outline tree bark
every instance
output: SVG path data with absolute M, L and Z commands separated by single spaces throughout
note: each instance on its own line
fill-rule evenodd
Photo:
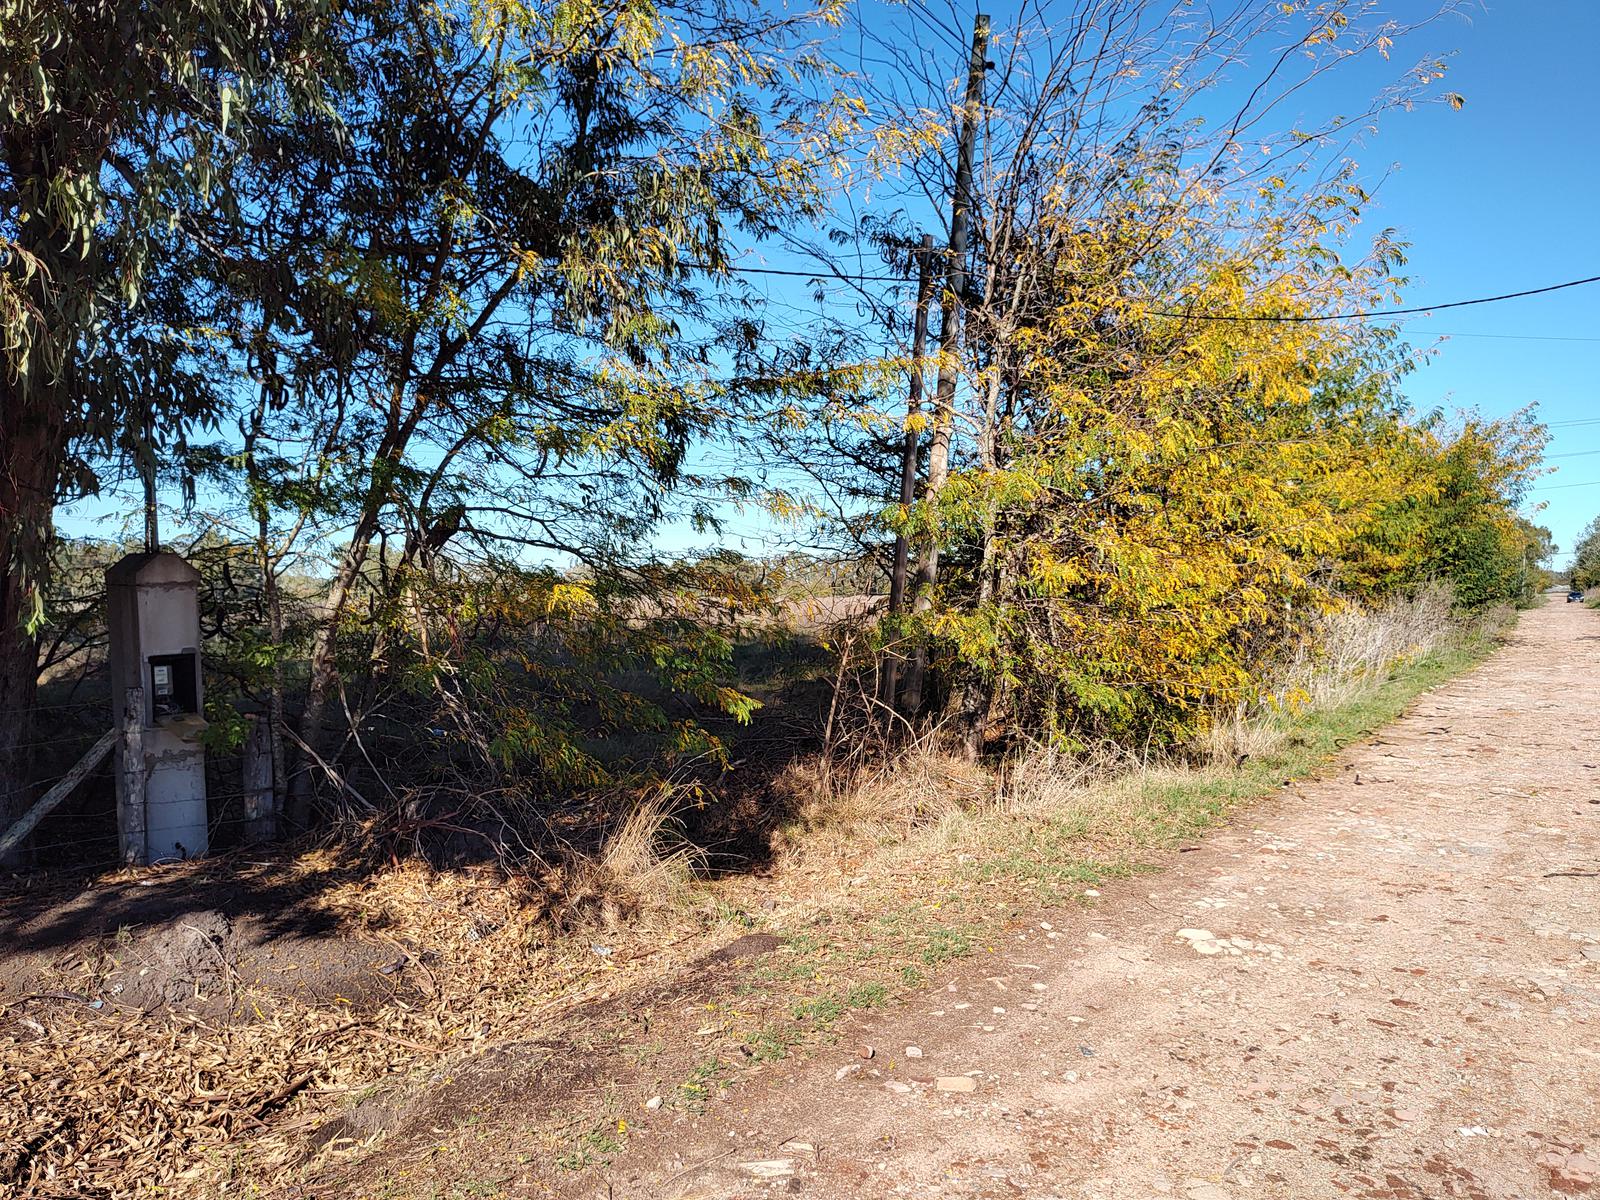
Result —
M 369 499 L 343 556 L 329 592 L 325 614 L 313 641 L 307 697 L 299 728 L 299 739 L 309 751 L 298 755 L 298 768 L 290 785 L 287 818 L 295 828 L 302 830 L 310 827 L 314 789 L 312 772 L 326 745 L 325 719 L 328 705 L 337 681 L 336 659 L 338 630 L 356 583 L 359 579 L 376 529 L 378 507 Z
M 27 808 L 31 792 L 33 708 L 36 700 L 38 639 L 27 627 L 33 616 L 49 540 L 52 510 L 64 440 L 59 412 L 49 402 L 24 393 L 13 378 L 0 374 L 0 826 L 7 826 Z M 3 363 L 0 372 L 15 364 Z
M 956 724 L 958 753 L 968 761 L 977 761 L 994 694 L 993 683 L 973 667 L 969 667 L 962 689 Z M 1001 432 L 997 418 L 1005 356 L 1004 342 L 998 340 L 994 361 L 989 368 L 978 444 L 979 466 L 989 473 L 997 468 Z M 984 501 L 981 521 L 980 554 L 977 575 L 978 587 L 975 606 L 980 612 L 994 603 L 996 595 L 996 505 L 991 501 Z
M 919 267 L 918 289 L 915 309 L 906 423 L 902 447 L 899 501 L 907 510 L 914 502 L 921 433 L 918 423 L 923 399 L 923 371 L 933 277 L 934 247 L 932 235 L 924 234 L 918 255 Z M 886 612 L 888 617 L 896 617 L 904 607 L 909 571 L 909 537 L 905 531 L 896 536 L 890 588 Z M 881 678 L 880 701 L 891 706 L 897 704 L 902 661 L 900 652 L 887 655 Z
M 932 431 L 925 498 L 936 503 L 948 479 L 956 390 L 959 377 L 959 358 L 972 208 L 972 180 L 977 132 L 982 102 L 990 24 L 988 17 L 979 13 L 975 18 L 968 79 L 964 98 L 948 251 L 948 284 L 941 303 L 940 360 L 933 409 Z M 939 534 L 936 527 L 929 535 L 918 564 L 913 612 L 924 613 L 932 606 L 940 556 Z M 926 649 L 920 647 L 908 676 L 905 698 L 907 712 L 915 716 L 922 708 L 927 666 Z

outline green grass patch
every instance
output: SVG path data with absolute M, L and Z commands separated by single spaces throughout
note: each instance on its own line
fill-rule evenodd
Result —
M 890 995 L 889 989 L 883 982 L 870 981 L 854 985 L 845 996 L 845 1005 L 851 1009 L 872 1009 L 887 1003 Z
M 750 1056 L 756 1062 L 776 1061 L 785 1057 L 791 1048 L 802 1040 L 801 1035 L 795 1028 L 789 1026 L 767 1025 L 755 1034 L 747 1043 Z
M 586 1132 L 578 1138 L 571 1150 L 555 1159 L 556 1165 L 563 1170 L 574 1171 L 583 1170 L 591 1167 L 608 1165 L 612 1159 L 624 1149 L 625 1141 L 621 1135 L 604 1129 L 597 1129 Z
M 674 1100 L 674 1106 L 695 1114 L 703 1111 L 706 1102 L 722 1088 L 731 1074 L 731 1068 L 719 1058 L 712 1057 L 698 1064 L 678 1087 Z
M 791 1007 L 791 1016 L 797 1021 L 810 1021 L 815 1028 L 828 1028 L 842 1016 L 845 1010 L 843 1005 L 836 997 L 825 995 L 795 1002 Z

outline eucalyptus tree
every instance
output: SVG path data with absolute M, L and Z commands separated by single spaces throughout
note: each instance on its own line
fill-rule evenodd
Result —
M 233 167 L 264 109 L 316 103 L 322 61 L 323 0 L 3 0 L 0 4 L 0 792 L 0 821 L 24 799 L 28 718 L 36 686 L 36 643 L 55 503 L 97 489 L 99 465 L 120 450 L 150 455 L 150 442 L 215 413 L 225 402 L 190 302 L 188 285 L 199 269 L 183 218 L 201 208 L 227 221 L 240 215 L 229 194 Z
M 598 605 L 659 607 L 665 576 L 642 563 L 644 534 L 672 512 L 692 439 L 710 434 L 727 415 L 712 384 L 722 328 L 708 299 L 723 285 L 734 237 L 755 241 L 824 204 L 824 177 L 856 112 L 817 44 L 837 15 L 831 6 L 781 17 L 736 0 L 647 5 L 634 0 L 568 0 L 552 5 L 466 0 L 426 7 L 372 0 L 346 8 L 338 34 L 347 82 L 328 113 L 300 113 L 262 137 L 245 201 L 254 230 L 238 251 L 219 247 L 242 305 L 232 322 L 234 344 L 261 399 L 241 428 L 250 447 L 239 463 L 267 507 L 300 506 L 323 531 L 329 583 L 295 738 L 301 751 L 291 815 L 304 823 L 319 763 L 331 767 L 358 701 L 343 684 L 352 668 L 369 680 L 400 636 L 436 648 L 425 590 L 431 566 L 461 582 L 449 559 L 473 559 L 483 579 L 523 575 L 522 602 L 547 617 L 569 605 L 585 609 L 592 630 Z M 655 648 L 672 682 L 738 711 L 743 699 L 710 686 L 692 653 Z M 427 668 L 440 705 L 465 720 L 459 653 Z M 477 739 L 492 758 L 553 740 L 535 719 L 519 732 L 497 728 Z

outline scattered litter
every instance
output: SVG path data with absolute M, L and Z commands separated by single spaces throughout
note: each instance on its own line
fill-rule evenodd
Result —
M 773 1159 L 747 1162 L 739 1164 L 742 1170 L 758 1178 L 780 1178 L 794 1174 L 794 1163 L 792 1159 Z

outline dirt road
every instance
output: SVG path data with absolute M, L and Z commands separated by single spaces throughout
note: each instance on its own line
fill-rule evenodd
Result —
M 1226 1197 L 1495 1198 L 1600 1195 L 1600 613 L 1557 603 L 1526 613 L 1509 644 L 1478 670 L 1425 696 L 1375 742 L 1353 749 L 1330 775 L 1254 808 L 1161 874 L 1107 887 L 1092 908 L 1032 923 L 892 1015 L 849 1031 L 838 1049 L 737 1093 L 702 1117 L 647 1122 L 603 1179 L 600 1194 L 618 1197 L 737 1197 L 791 1191 L 821 1197 L 1002 1197 L 1221 1200 Z M 861 1041 L 877 1050 L 868 1062 L 854 1054 Z

